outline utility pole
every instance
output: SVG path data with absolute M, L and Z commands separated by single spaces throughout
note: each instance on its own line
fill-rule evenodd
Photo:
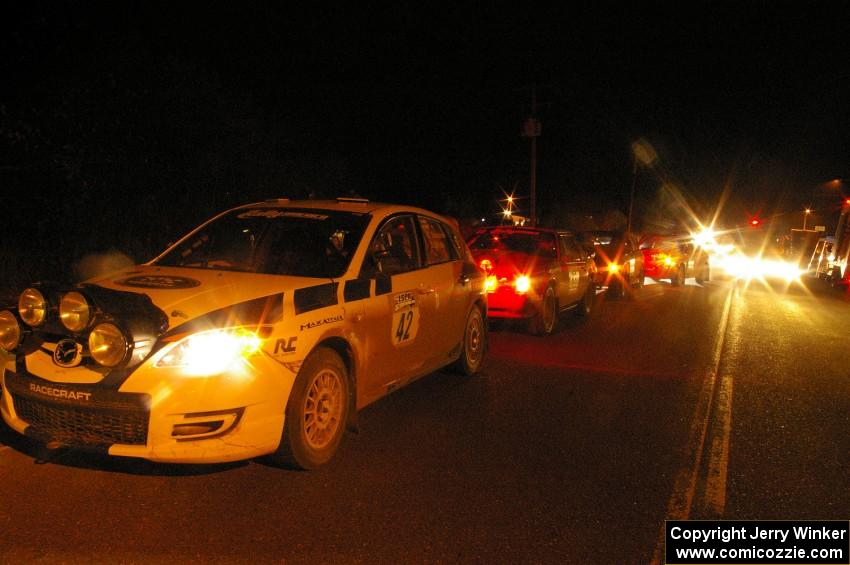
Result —
M 530 167 L 530 222 L 532 226 L 537 226 L 536 195 L 536 138 L 540 136 L 541 132 L 541 126 L 540 122 L 537 118 L 537 106 L 536 87 L 532 85 L 531 94 L 532 98 L 531 103 L 531 114 L 523 123 L 521 136 L 530 138 L 531 144 Z
M 633 177 L 631 187 L 627 230 L 630 234 L 632 231 L 632 222 L 634 203 L 635 189 L 637 172 L 638 162 L 637 156 L 633 155 Z

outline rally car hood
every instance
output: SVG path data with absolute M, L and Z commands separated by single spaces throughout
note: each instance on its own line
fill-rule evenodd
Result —
M 144 265 L 118 272 L 106 277 L 87 281 L 87 283 L 110 289 L 147 295 L 154 304 L 168 316 L 170 329 L 185 322 L 229 306 L 268 296 L 327 283 L 328 279 L 319 278 L 273 275 L 216 270 L 179 268 Z

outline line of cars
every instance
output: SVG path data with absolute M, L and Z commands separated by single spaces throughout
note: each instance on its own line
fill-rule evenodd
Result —
M 688 236 L 674 237 L 649 234 L 639 239 L 633 233 L 618 231 L 597 231 L 575 234 L 569 231 L 534 227 L 492 226 L 477 229 L 467 242 L 479 267 L 487 274 L 486 285 L 489 302 L 489 318 L 526 320 L 528 331 L 535 335 L 549 335 L 555 331 L 560 314 L 570 309 L 579 316 L 588 316 L 596 298 L 596 289 L 606 287 L 608 296 L 622 297 L 642 287 L 646 277 L 657 280 L 669 280 L 673 286 L 681 285 L 692 276 L 699 284 L 710 279 L 709 255 Z
M 202 224 L 151 261 L 69 286 L 42 281 L 22 291 L 16 303 L 0 310 L 0 415 L 12 429 L 52 448 L 65 447 L 165 462 L 198 463 L 231 461 L 264 456 L 283 466 L 312 469 L 327 463 L 337 451 L 345 430 L 356 426 L 356 411 L 422 376 L 447 366 L 466 376 L 478 372 L 487 348 L 487 318 L 526 319 L 533 334 L 550 335 L 566 309 L 586 317 L 592 310 L 600 284 L 612 289 L 641 285 L 649 267 L 637 241 L 633 237 L 582 239 L 564 229 L 496 227 L 479 230 L 466 243 L 455 221 L 419 208 L 342 198 L 332 201 L 271 200 L 230 209 Z

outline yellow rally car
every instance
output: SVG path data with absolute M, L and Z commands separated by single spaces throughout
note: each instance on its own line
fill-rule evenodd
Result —
M 37 284 L 21 293 L 17 307 L 0 311 L 0 346 L 6 353 L 2 371 L 1 415 L 13 429 L 48 445 L 104 450 L 110 454 L 171 462 L 222 462 L 268 455 L 282 465 L 311 469 L 330 460 L 359 409 L 416 378 L 451 364 L 461 373 L 472 374 L 480 368 L 486 346 L 484 277 L 452 222 L 422 209 L 350 199 L 331 201 L 291 201 L 284 199 L 243 206 L 223 213 L 199 227 L 148 263 L 68 288 Z

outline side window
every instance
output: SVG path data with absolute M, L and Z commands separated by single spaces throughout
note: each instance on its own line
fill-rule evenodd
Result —
M 566 261 L 577 261 L 584 258 L 583 254 L 575 240 L 572 236 L 565 234 L 560 234 L 559 237 L 562 254 L 562 258 Z
M 416 242 L 415 227 L 412 216 L 401 216 L 387 221 L 380 229 L 371 242 L 369 250 L 365 259 L 361 276 L 370 277 L 377 274 L 392 275 L 418 269 L 419 262 L 418 251 Z
M 539 233 L 536 252 L 534 253 L 541 258 L 553 260 L 557 259 L 557 253 L 555 236 L 549 233 Z
M 447 225 L 443 225 L 444 230 L 448 235 L 454 255 L 454 259 L 466 258 L 468 254 L 467 248 L 461 237 L 460 238 L 455 229 Z
M 419 217 L 419 221 L 423 236 L 425 256 L 425 264 L 430 265 L 451 261 L 457 258 L 454 246 L 448 237 L 445 227 L 439 222 L 423 217 Z

